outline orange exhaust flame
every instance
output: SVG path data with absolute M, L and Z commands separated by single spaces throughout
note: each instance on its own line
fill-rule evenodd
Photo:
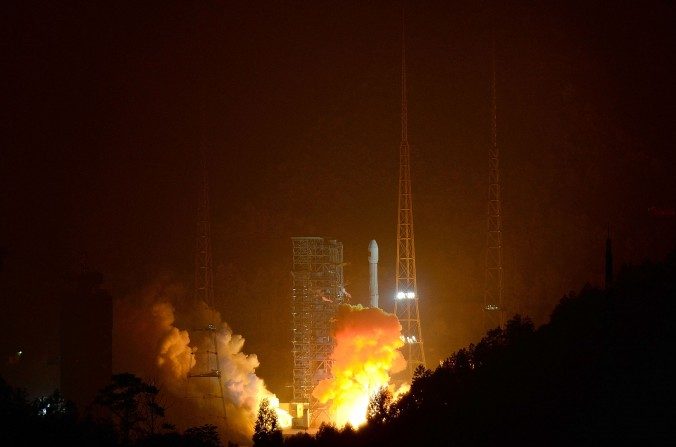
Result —
M 403 370 L 407 364 L 398 349 L 404 345 L 401 336 L 401 326 L 396 316 L 377 308 L 365 308 L 359 305 L 355 306 L 345 304 L 338 307 L 334 327 L 334 336 L 336 343 L 333 353 L 332 378 L 323 380 L 314 388 L 313 395 L 323 404 L 328 403 L 331 420 L 337 427 L 342 428 L 348 423 L 356 428 L 366 422 L 367 410 L 370 397 L 383 387 L 393 387 L 390 383 L 390 375 Z

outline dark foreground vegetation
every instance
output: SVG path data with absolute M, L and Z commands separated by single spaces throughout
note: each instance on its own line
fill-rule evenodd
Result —
M 0 446 L 94 446 L 109 447 L 126 446 L 149 447 L 153 446 L 216 447 L 221 445 L 216 426 L 207 425 L 189 428 L 180 434 L 173 425 L 164 420 L 165 409 L 158 401 L 159 389 L 132 374 L 125 373 L 114 375 L 110 384 L 99 392 L 93 405 L 80 415 L 77 408 L 56 391 L 50 396 L 29 400 L 25 390 L 13 388 L 0 379 Z
M 410 393 L 395 403 L 385 390 L 371 400 L 368 424 L 356 431 L 349 427 L 342 430 L 323 425 L 316 436 L 301 434 L 282 439 L 274 415 L 261 408 L 253 442 L 257 446 L 381 446 L 451 445 L 460 446 L 506 445 L 671 445 L 672 349 L 676 287 L 676 251 L 663 262 L 623 268 L 614 284 L 604 291 L 586 286 L 577 294 L 566 295 L 552 313 L 550 322 L 536 330 L 529 319 L 515 315 L 503 328 L 490 331 L 479 343 L 458 351 L 433 370 L 417 369 Z M 164 419 L 164 409 L 157 401 L 158 389 L 129 374 L 120 374 L 96 397 L 97 410 L 78 417 L 77 409 L 57 393 L 31 401 L 24 390 L 14 388 L 0 379 L 0 445 L 137 446 L 215 446 L 221 444 L 215 426 L 195 427 L 180 433 Z
M 410 393 L 395 404 L 385 391 L 371 400 L 369 424 L 356 432 L 350 428 L 341 431 L 324 426 L 315 437 L 300 435 L 286 439 L 287 446 L 388 446 L 443 445 L 466 446 L 507 445 L 673 445 L 672 406 L 674 307 L 676 300 L 676 255 L 675 251 L 662 263 L 623 268 L 616 282 L 605 291 L 585 286 L 579 293 L 566 295 L 553 312 L 549 323 L 535 330 L 529 319 L 516 316 L 509 321 L 503 330 L 493 329 L 477 344 L 458 351 L 433 370 L 417 369 Z

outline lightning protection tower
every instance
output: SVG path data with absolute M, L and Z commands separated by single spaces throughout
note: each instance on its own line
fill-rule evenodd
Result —
M 209 182 L 206 156 L 206 152 L 202 143 L 202 182 L 198 208 L 195 262 L 195 303 L 202 301 L 208 306 L 210 319 L 205 327 L 192 330 L 196 333 L 203 333 L 209 347 L 203 352 L 198 351 L 194 353 L 196 362 L 195 366 L 188 375 L 188 389 L 190 394 L 192 388 L 190 382 L 195 380 L 208 382 L 208 386 L 199 386 L 199 390 L 207 390 L 200 395 L 188 395 L 189 398 L 202 399 L 208 399 L 213 401 L 212 407 L 215 418 L 225 422 L 226 416 L 226 411 L 217 340 L 217 332 L 213 285 L 212 250 L 211 251 L 210 222 Z
M 396 293 L 394 303 L 394 312 L 402 326 L 402 335 L 405 343 L 402 352 L 407 362 L 407 377 L 411 378 L 415 369 L 420 365 L 425 366 L 425 359 L 419 314 L 415 256 L 410 165 L 410 149 L 407 133 L 407 97 L 404 25 L 402 16 L 402 44 L 401 97 L 401 141 L 399 155 L 398 219 L 397 234 Z
M 497 143 L 496 67 L 495 54 L 495 41 L 493 38 L 492 57 L 491 98 L 491 139 L 489 147 L 488 180 L 487 236 L 485 265 L 484 316 L 484 326 L 486 330 L 498 327 L 503 327 L 505 318 L 505 310 L 503 304 L 503 274 L 502 261 L 501 206 L 499 164 L 499 151 Z

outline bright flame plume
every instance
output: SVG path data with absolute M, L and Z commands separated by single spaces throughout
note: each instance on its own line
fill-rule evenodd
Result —
M 401 326 L 396 316 L 385 312 L 378 308 L 365 308 L 359 305 L 355 306 L 344 304 L 338 307 L 333 330 L 336 345 L 332 354 L 332 377 L 321 381 L 313 391 L 313 395 L 323 404 L 328 403 L 331 420 L 337 427 L 342 428 L 348 423 L 356 428 L 365 423 L 370 398 L 383 387 L 394 388 L 390 383 L 391 375 L 403 370 L 407 363 L 398 349 L 404 345 L 401 336 Z

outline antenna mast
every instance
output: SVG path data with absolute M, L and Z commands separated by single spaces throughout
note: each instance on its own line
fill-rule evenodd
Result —
M 226 417 L 226 411 L 217 340 L 217 328 L 215 320 L 216 315 L 214 298 L 210 214 L 209 185 L 206 144 L 204 140 L 204 132 L 202 132 L 200 148 L 202 177 L 197 216 L 197 229 L 195 259 L 195 303 L 204 302 L 208 307 L 210 320 L 205 327 L 194 330 L 194 332 L 206 332 L 210 346 L 204 353 L 197 352 L 195 355 L 200 357 L 196 358 L 195 372 L 188 373 L 188 382 L 195 379 L 206 380 L 210 381 L 209 391 L 202 395 L 193 397 L 215 399 L 220 401 L 217 412 L 222 412 L 221 418 L 225 421 Z M 204 124 L 204 106 L 202 106 L 201 115 Z
M 485 329 L 491 329 L 497 327 L 503 327 L 505 311 L 502 300 L 503 276 L 502 261 L 501 208 L 499 162 L 499 151 L 497 143 L 497 115 L 495 37 L 493 37 L 492 48 L 491 106 L 491 140 L 489 148 L 489 177 L 487 224 L 487 239 L 485 269 L 484 318 Z
M 407 116 L 407 95 L 404 16 L 402 11 L 402 66 L 401 77 L 402 88 L 401 107 L 401 141 L 399 155 L 398 219 L 397 234 L 396 293 L 394 304 L 394 312 L 402 326 L 402 335 L 405 343 L 402 352 L 407 362 L 407 374 L 410 379 L 415 369 L 420 365 L 425 366 L 425 360 L 419 315 L 415 257 L 410 166 L 410 147 L 408 141 Z

